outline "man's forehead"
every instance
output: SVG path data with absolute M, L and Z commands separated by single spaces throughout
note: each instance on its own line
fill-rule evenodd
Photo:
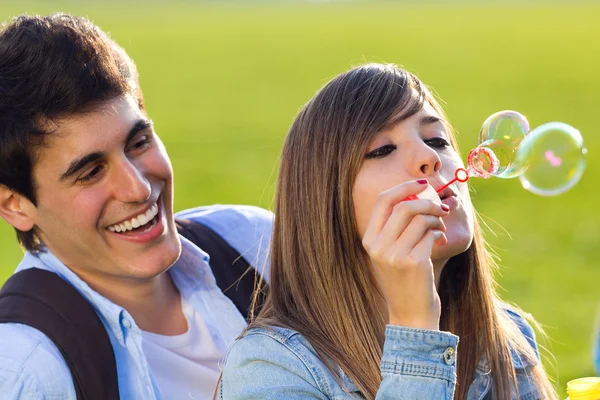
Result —
M 116 98 L 102 103 L 86 111 L 72 114 L 55 119 L 45 121 L 43 126 L 45 132 L 51 133 L 48 138 L 50 147 L 57 142 L 61 142 L 67 138 L 75 143 L 80 142 L 83 144 L 98 136 L 100 138 L 115 135 L 126 135 L 129 130 L 136 122 L 145 117 L 134 99 L 130 96 Z
M 124 142 L 132 128 L 141 120 L 147 119 L 133 98 L 127 96 L 118 98 L 102 103 L 86 112 L 67 116 L 58 119 L 45 121 L 44 126 L 46 134 L 44 138 L 44 144 L 36 150 L 38 162 L 42 162 L 49 157 L 53 163 L 60 164 L 70 163 L 74 159 L 87 153 L 108 151 L 110 147 Z

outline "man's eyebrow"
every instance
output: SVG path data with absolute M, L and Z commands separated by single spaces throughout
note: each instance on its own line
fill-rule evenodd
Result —
M 125 144 L 126 144 L 134 138 L 136 134 L 145 129 L 149 128 L 153 126 L 153 122 L 151 120 L 147 119 L 139 119 L 133 126 L 129 132 L 125 140 Z
M 102 158 L 105 156 L 105 152 L 94 152 L 83 156 L 75 160 L 70 163 L 68 168 L 61 176 L 59 180 L 64 181 L 71 177 L 90 163 Z M 141 119 L 136 122 L 130 130 L 125 140 L 125 145 L 134 138 L 136 134 L 145 129 L 153 126 L 153 121 L 146 119 Z
M 93 152 L 79 158 L 75 160 L 70 163 L 68 168 L 61 176 L 59 180 L 64 181 L 72 176 L 82 169 L 87 165 L 99 159 L 103 158 L 105 153 L 101 152 Z

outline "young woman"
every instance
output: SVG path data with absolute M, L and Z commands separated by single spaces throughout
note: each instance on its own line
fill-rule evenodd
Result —
M 392 65 L 368 64 L 346 72 L 333 79 L 312 98 L 300 112 L 287 135 L 282 154 L 275 205 L 275 222 L 271 245 L 270 293 L 263 310 L 231 349 L 226 360 L 218 395 L 224 400 L 245 399 L 526 399 L 557 398 L 540 361 L 533 331 L 520 314 L 500 301 L 494 289 L 493 267 L 472 208 L 467 185 L 456 182 L 440 194 L 440 199 L 406 200 L 432 186 L 436 190 L 452 178 L 456 168 L 463 166 L 451 128 L 434 97 L 414 75 Z

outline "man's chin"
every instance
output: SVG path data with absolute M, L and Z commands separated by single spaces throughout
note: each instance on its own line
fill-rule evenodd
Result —
M 182 245 L 179 236 L 175 235 L 170 241 L 168 248 L 163 248 L 160 254 L 161 264 L 164 265 L 164 271 L 168 270 L 171 267 L 175 264 L 181 255 L 182 251 Z M 162 247 L 167 247 L 166 245 Z
M 160 248 L 154 248 L 145 252 L 138 257 L 135 263 L 130 264 L 130 270 L 135 271 L 134 274 L 138 278 L 146 279 L 155 277 L 167 271 L 174 265 L 181 255 L 182 248 L 178 237 L 175 238 L 170 246 L 160 246 Z

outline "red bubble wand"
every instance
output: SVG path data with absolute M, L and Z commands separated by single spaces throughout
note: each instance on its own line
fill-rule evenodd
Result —
M 466 182 L 469 178 L 469 174 L 467 170 L 463 168 L 458 168 L 455 172 L 455 178 L 450 181 L 438 189 L 437 188 L 437 193 L 439 193 L 452 184 L 457 181 L 460 182 Z

